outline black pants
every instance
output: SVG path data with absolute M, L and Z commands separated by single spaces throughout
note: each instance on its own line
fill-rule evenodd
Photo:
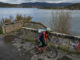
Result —
M 40 41 L 42 45 L 38 47 L 44 47 L 48 45 L 44 42 L 46 41 L 41 39 Z

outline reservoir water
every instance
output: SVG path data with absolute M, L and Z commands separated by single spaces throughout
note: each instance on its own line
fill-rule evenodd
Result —
M 0 20 L 1 22 L 2 18 L 9 18 L 9 16 L 13 16 L 13 21 L 18 13 L 19 14 L 20 14 L 24 16 L 24 15 L 27 16 L 32 16 L 32 18 L 33 16 L 32 21 L 41 22 L 47 25 L 48 25 L 49 21 L 52 20 L 52 10 L 54 12 L 54 16 L 56 12 L 60 12 L 62 10 L 56 10 L 52 9 L 54 10 L 50 9 L 44 9 L 30 8 L 0 8 Z M 80 10 L 64 10 L 70 12 L 71 14 L 72 20 L 71 18 L 72 32 L 75 34 L 80 35 Z

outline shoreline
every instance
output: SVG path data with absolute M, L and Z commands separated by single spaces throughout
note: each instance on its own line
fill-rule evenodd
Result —
M 75 9 L 63 8 L 65 9 L 61 8 L 44 8 L 43 6 L 43 8 L 31 7 L 0 7 L 1 8 L 32 8 L 43 9 L 49 9 L 60 10 L 80 10 L 80 9 Z

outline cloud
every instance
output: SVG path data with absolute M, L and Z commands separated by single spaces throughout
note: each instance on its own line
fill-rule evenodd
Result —
M 67 2 L 71 2 L 75 3 L 76 2 L 80 2 L 80 0 L 0 0 L 0 2 L 4 2 L 11 3 L 20 3 L 33 2 L 43 2 L 54 3 Z

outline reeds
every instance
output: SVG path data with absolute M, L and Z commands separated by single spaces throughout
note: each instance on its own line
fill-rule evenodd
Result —
M 15 19 L 13 21 L 13 16 L 11 16 L 8 18 L 2 18 L 2 22 L 3 21 L 2 23 L 8 23 L 19 21 L 23 20 L 24 22 L 28 22 L 32 20 L 32 17 L 30 16 L 26 16 L 28 17 L 24 16 L 20 15 L 22 14 L 17 14 Z
M 18 21 L 23 20 L 24 22 L 28 22 L 32 20 L 32 17 L 31 16 L 25 17 L 27 16 L 23 16 L 19 14 L 17 14 L 16 17 L 15 21 Z
M 71 13 L 67 11 L 62 11 L 58 13 L 53 14 L 55 13 L 52 13 L 52 20 L 50 22 L 51 25 L 49 26 L 55 31 L 61 33 L 70 34 L 71 32 Z

